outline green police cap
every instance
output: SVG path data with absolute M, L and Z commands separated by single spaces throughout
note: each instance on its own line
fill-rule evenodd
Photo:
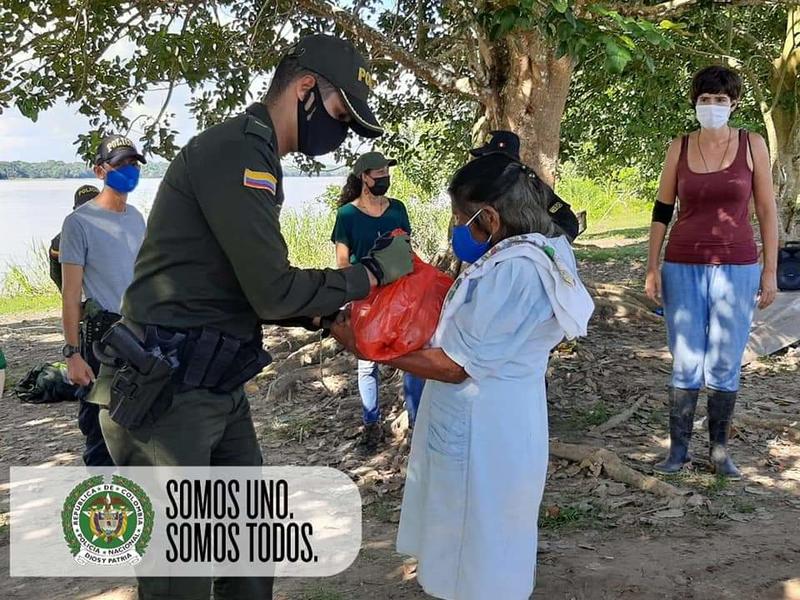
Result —
M 295 58 L 300 66 L 320 75 L 338 89 L 352 118 L 350 126 L 359 136 L 370 138 L 376 138 L 383 134 L 383 129 L 367 103 L 368 96 L 375 85 L 375 81 L 364 58 L 349 41 L 333 36 L 320 34 L 303 37 L 295 45 L 290 48 L 286 56 Z
M 353 175 L 358 176 L 366 171 L 376 169 L 381 169 L 388 166 L 395 166 L 398 162 L 394 159 L 387 159 L 382 153 L 375 151 L 362 154 L 356 161 L 353 167 L 352 172 Z

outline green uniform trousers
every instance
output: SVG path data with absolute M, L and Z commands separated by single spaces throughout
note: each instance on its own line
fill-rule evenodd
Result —
M 155 422 L 130 431 L 120 426 L 110 418 L 106 407 L 100 410 L 100 422 L 105 440 L 115 464 L 121 466 L 260 466 L 263 460 L 254 429 L 248 398 L 241 387 L 231 393 L 216 394 L 204 389 L 195 389 L 174 395 L 170 406 Z M 238 577 L 201 578 L 185 577 L 138 577 L 140 600 L 209 600 L 212 586 L 215 600 L 259 600 L 272 598 L 273 579 L 269 577 L 242 578 Z M 103 368 L 92 399 L 102 405 L 108 405 L 108 398 L 101 397 L 108 393 L 113 370 Z

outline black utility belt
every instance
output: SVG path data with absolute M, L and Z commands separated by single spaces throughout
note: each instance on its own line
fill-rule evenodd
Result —
M 89 316 L 85 316 L 82 320 L 82 326 L 84 333 L 88 340 L 89 345 L 96 341 L 100 341 L 113 324 L 121 319 L 121 315 L 110 311 L 101 311 Z
M 271 356 L 262 347 L 260 334 L 248 341 L 243 341 L 212 328 L 185 330 L 173 330 L 151 325 L 142 327 L 117 321 L 93 348 L 100 361 L 117 369 L 111 387 L 110 416 L 122 426 L 132 430 L 141 425 L 154 402 L 165 392 L 181 393 L 192 389 L 203 388 L 215 393 L 229 393 L 253 377 L 272 361 Z
M 185 331 L 186 336 L 177 354 L 179 363 L 176 369 L 174 378 L 177 384 L 184 389 L 203 388 L 224 393 L 229 393 L 256 375 L 273 360 L 270 355 L 262 346 L 262 339 L 260 332 L 250 340 L 245 342 L 235 337 L 227 335 L 214 328 L 204 328 Z M 163 336 L 181 335 L 182 333 L 156 327 L 156 334 Z

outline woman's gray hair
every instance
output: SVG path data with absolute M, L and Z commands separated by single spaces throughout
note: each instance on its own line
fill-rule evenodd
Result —
M 529 167 L 503 153 L 491 153 L 469 162 L 454 175 L 448 190 L 455 205 L 466 214 L 475 214 L 482 205 L 489 204 L 499 213 L 501 224 L 500 238 L 493 241 L 528 233 L 539 233 L 547 237 L 556 237 L 564 233 L 553 221 L 547 209 L 552 191 Z M 486 230 L 481 226 L 483 213 L 476 218 L 479 228 Z

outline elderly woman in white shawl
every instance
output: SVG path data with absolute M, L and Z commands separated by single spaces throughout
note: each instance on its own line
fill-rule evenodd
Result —
M 548 426 L 545 379 L 549 353 L 563 338 L 584 335 L 594 304 L 578 278 L 572 247 L 546 213 L 546 187 L 528 167 L 505 154 L 492 153 L 472 161 L 456 172 L 449 187 L 456 224 L 453 234 L 453 252 L 469 265 L 453 285 L 443 306 L 438 327 L 429 347 L 388 363 L 427 380 L 414 432 L 397 542 L 397 551 L 418 557 L 418 580 L 427 593 L 438 598 L 458 600 L 521 600 L 529 598 L 534 586 L 537 544 L 537 520 L 548 466 Z M 351 334 L 341 323 L 332 332 L 348 349 L 353 349 Z

